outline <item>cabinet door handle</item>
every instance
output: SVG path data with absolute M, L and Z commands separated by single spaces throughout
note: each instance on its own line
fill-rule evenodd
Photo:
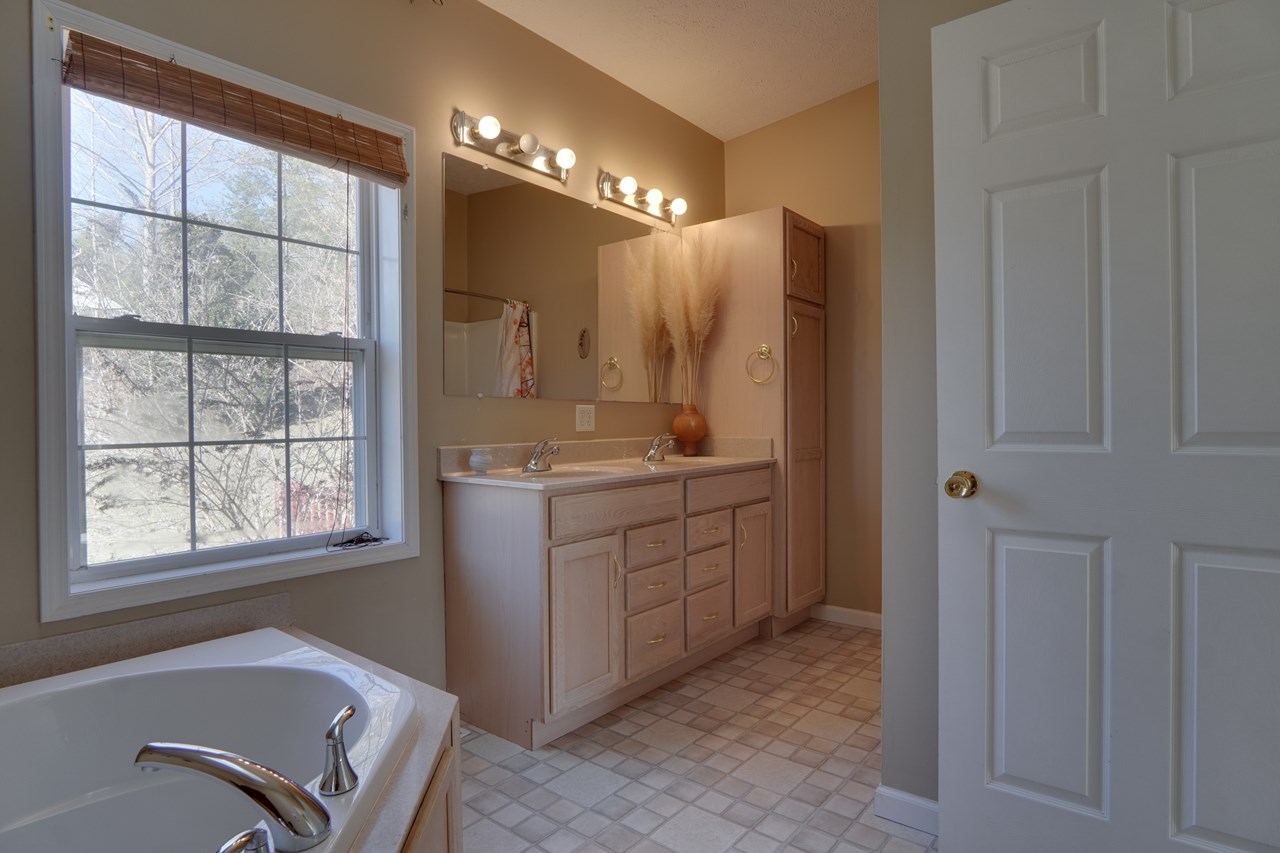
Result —
M 720 567 L 719 562 L 714 564 L 710 564 L 706 565 L 702 568 L 703 573 L 717 571 Z
M 645 587 L 649 590 L 654 590 L 663 588 L 667 585 L 667 581 L 662 581 L 650 584 Z
M 647 548 L 656 548 L 665 546 L 667 543 L 665 539 L 664 539 L 651 542 L 646 545 Z
M 659 644 L 663 642 L 667 639 L 667 635 L 665 633 L 645 642 L 649 645 L 655 645 Z
M 621 567 L 616 554 L 611 553 L 611 557 L 613 562 L 615 571 L 614 572 L 613 587 L 617 589 L 621 574 Z
M 791 268 L 791 279 L 795 279 L 797 275 L 798 271 L 798 264 L 795 258 L 790 258 Z
M 706 535 L 711 535 L 716 534 L 720 532 L 720 526 L 706 528 L 701 530 L 701 534 Z
M 719 618 L 719 611 L 711 614 L 702 616 L 702 621 L 706 622 L 713 621 Z
M 794 338 L 798 333 L 798 320 L 794 314 L 790 316 L 791 326 L 791 337 Z
M 740 524 L 740 530 L 742 535 L 742 539 L 740 543 L 740 547 L 744 547 L 747 543 L 747 530 L 744 524 Z

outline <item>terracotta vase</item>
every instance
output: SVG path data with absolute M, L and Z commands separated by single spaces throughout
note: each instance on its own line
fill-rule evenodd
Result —
M 698 451 L 698 443 L 707 433 L 707 426 L 705 417 L 699 413 L 695 404 L 684 404 L 681 413 L 675 417 L 672 424 L 672 431 L 683 444 L 683 456 L 696 456 Z

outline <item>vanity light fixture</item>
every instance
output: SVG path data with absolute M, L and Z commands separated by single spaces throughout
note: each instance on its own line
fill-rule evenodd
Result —
M 601 171 L 597 181 L 600 197 L 630 207 L 674 225 L 677 217 L 686 213 L 688 208 L 687 202 L 681 197 L 666 199 L 662 191 L 656 188 L 641 188 L 634 177 L 628 176 L 617 177 L 606 171 Z
M 467 145 L 556 178 L 563 183 L 567 181 L 570 169 L 576 164 L 576 155 L 571 148 L 552 149 L 542 144 L 534 133 L 517 134 L 502 128 L 499 120 L 490 115 L 477 118 L 456 110 L 451 121 L 452 134 L 459 145 Z

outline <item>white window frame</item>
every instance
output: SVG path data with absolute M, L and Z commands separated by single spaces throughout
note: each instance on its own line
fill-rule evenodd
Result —
M 379 220 L 378 245 L 364 246 L 376 293 L 373 327 L 377 350 L 372 367 L 376 403 L 369 443 L 376 469 L 368 474 L 380 506 L 380 544 L 335 551 L 305 541 L 275 540 L 265 547 L 238 548 L 231 560 L 210 551 L 214 560 L 185 565 L 114 577 L 99 572 L 92 580 L 72 579 L 72 569 L 80 564 L 81 545 L 75 503 L 81 500 L 78 466 L 78 405 L 74 361 L 76 342 L 71 322 L 70 251 L 70 160 L 66 139 L 67 95 L 61 77 L 62 31 L 70 27 L 155 56 L 172 57 L 180 64 L 404 138 L 406 162 L 413 163 L 414 129 L 54 0 L 33 0 L 33 75 L 36 212 L 39 516 L 41 621 L 51 621 L 292 578 L 415 557 L 420 554 L 417 458 L 414 177 L 398 191 L 376 188 L 370 213 Z

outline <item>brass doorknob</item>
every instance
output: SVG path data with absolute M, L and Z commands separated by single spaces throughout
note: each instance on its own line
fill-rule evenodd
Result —
M 946 495 L 951 498 L 958 499 L 972 498 L 978 492 L 978 482 L 976 477 L 972 472 L 961 470 L 953 473 L 945 482 L 943 488 Z

